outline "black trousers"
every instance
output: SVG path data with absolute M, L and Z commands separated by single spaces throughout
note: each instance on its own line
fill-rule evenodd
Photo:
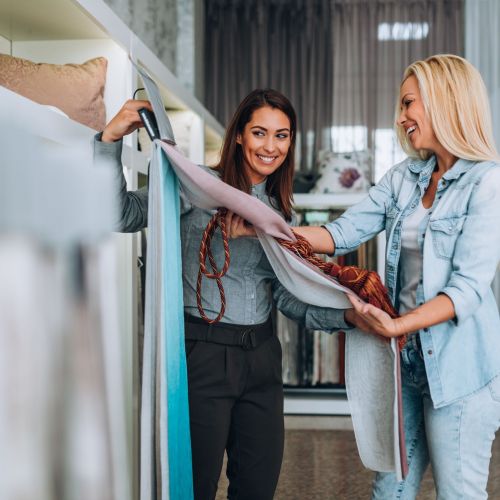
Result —
M 200 324 L 194 325 L 186 320 L 186 345 L 194 485 L 194 500 L 211 500 L 215 498 L 225 449 L 228 455 L 227 476 L 229 480 L 228 498 L 232 500 L 271 500 L 274 495 L 282 462 L 284 442 L 282 363 L 281 345 L 277 337 L 272 334 L 272 324 L 268 338 L 258 345 L 224 345 L 206 340 L 189 340 L 190 329 L 200 331 Z

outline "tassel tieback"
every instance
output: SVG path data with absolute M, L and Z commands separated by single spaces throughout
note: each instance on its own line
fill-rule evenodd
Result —
M 392 318 L 396 318 L 400 316 L 392 304 L 387 290 L 381 281 L 380 277 L 377 272 L 365 270 L 355 266 L 341 266 L 333 262 L 326 262 L 313 253 L 312 247 L 308 241 L 300 235 L 294 232 L 297 242 L 293 242 L 281 239 L 276 239 L 281 245 L 320 269 L 326 274 L 335 278 L 342 285 L 356 293 L 362 300 L 384 311 Z M 398 340 L 399 347 L 402 348 L 406 342 L 406 336 L 402 336 Z
M 355 266 L 341 266 L 333 262 L 326 262 L 314 254 L 310 243 L 303 237 L 294 233 L 297 239 L 296 243 L 285 240 L 278 239 L 280 245 L 295 253 L 305 260 L 316 266 L 326 274 L 336 278 L 340 284 L 353 291 L 363 300 L 385 311 L 393 318 L 398 317 L 398 314 L 394 308 L 389 298 L 388 293 L 379 276 L 375 271 L 370 271 L 359 268 Z
M 221 279 L 227 271 L 230 261 L 229 246 L 225 220 L 227 209 L 221 208 L 211 218 L 203 234 L 199 252 L 200 264 L 197 283 L 197 305 L 201 316 L 206 322 L 211 324 L 220 321 L 225 312 L 226 302 L 224 291 Z M 326 274 L 335 278 L 340 284 L 353 291 L 364 301 L 383 310 L 392 318 L 398 318 L 398 314 L 391 302 L 387 290 L 381 281 L 377 272 L 361 269 L 355 266 L 341 266 L 333 262 L 326 262 L 313 253 L 312 245 L 303 237 L 295 233 L 297 241 L 293 242 L 277 238 L 278 243 L 308 262 L 317 267 Z M 201 285 L 203 276 L 216 280 L 221 300 L 221 309 L 216 319 L 209 319 L 202 306 L 201 297 Z M 212 237 L 218 226 L 221 230 L 225 258 L 222 270 L 218 270 L 210 248 Z M 402 336 L 398 340 L 399 347 L 402 348 L 406 342 L 406 336 Z M 213 272 L 208 271 L 205 264 L 208 255 Z
M 203 234 L 199 252 L 199 260 L 200 264 L 197 281 L 197 288 L 196 292 L 197 298 L 197 306 L 201 316 L 206 322 L 210 324 L 218 322 L 224 315 L 226 304 L 225 295 L 221 279 L 226 273 L 229 267 L 230 262 L 230 258 L 228 238 L 226 227 L 226 219 L 227 209 L 221 207 L 212 217 L 206 227 Z M 217 317 L 213 319 L 208 318 L 202 306 L 201 291 L 201 287 L 203 276 L 211 279 L 215 279 L 218 287 L 221 301 L 221 308 Z M 224 249 L 225 260 L 222 268 L 219 272 L 211 250 L 211 240 L 218 226 L 220 227 Z M 206 267 L 206 261 L 207 255 L 213 272 L 211 274 Z

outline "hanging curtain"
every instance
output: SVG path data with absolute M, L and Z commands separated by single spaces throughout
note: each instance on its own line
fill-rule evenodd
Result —
M 141 413 L 141 500 L 168 499 L 190 500 L 193 496 L 186 357 L 184 347 L 184 313 L 182 291 L 182 273 L 180 239 L 180 210 L 177 179 L 166 157 L 154 146 L 151 160 L 149 201 L 148 210 L 149 234 L 147 254 L 144 351 L 143 364 Z
M 341 147 L 344 151 L 375 148 L 376 129 L 391 129 L 393 125 L 395 100 L 402 73 L 405 67 L 413 61 L 437 53 L 463 54 L 463 0 L 205 0 L 205 72 L 206 106 L 222 123 L 227 124 L 240 100 L 253 89 L 259 87 L 273 87 L 289 97 L 298 114 L 300 170 L 315 169 L 314 157 L 319 149 L 337 149 L 335 141 L 342 141 Z
M 141 399 L 141 449 L 140 472 L 141 477 L 140 500 L 191 500 L 193 496 L 192 462 L 190 439 L 187 370 L 184 342 L 184 312 L 182 291 L 182 275 L 180 233 L 180 203 L 178 193 L 178 181 L 168 159 L 155 142 L 152 149 L 148 206 L 148 240 L 147 253 L 144 344 Z M 142 78 L 157 118 L 160 136 L 173 140 L 172 126 L 166 116 L 162 100 L 157 85 L 143 69 L 134 64 Z
M 493 129 L 497 151 L 500 147 L 500 117 L 498 113 L 500 106 L 500 62 L 498 55 L 500 48 L 500 2 L 496 0 L 466 0 L 465 33 L 465 56 L 481 73 L 489 95 L 493 121 Z M 497 302 L 500 308 L 500 272 L 497 273 L 492 285 Z
M 90 142 L 75 141 L 70 147 L 31 133 L 15 113 L 7 112 L 0 117 L 3 134 L 0 180 L 0 399 L 0 499 L 35 498 L 39 500 L 65 499 L 128 500 L 132 499 L 130 452 L 126 421 L 123 348 L 118 316 L 115 251 L 109 237 L 114 222 L 115 188 L 111 171 L 88 168 L 92 161 Z

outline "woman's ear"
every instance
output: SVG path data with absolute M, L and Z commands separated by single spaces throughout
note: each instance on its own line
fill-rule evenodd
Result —
M 240 133 L 238 133 L 236 139 L 237 144 L 241 144 L 240 145 L 242 144 L 242 137 Z

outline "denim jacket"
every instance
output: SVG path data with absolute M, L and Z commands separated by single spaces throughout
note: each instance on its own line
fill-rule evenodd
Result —
M 237 238 L 229 241 L 231 259 L 229 268 L 222 280 L 225 292 L 226 306 L 225 314 L 221 321 L 236 324 L 253 324 L 264 323 L 272 309 L 271 295 L 280 310 L 287 316 L 312 329 L 330 329 L 349 328 L 344 319 L 344 312 L 339 310 L 308 305 L 300 301 L 280 284 L 257 238 Z M 134 191 L 128 191 L 121 164 L 122 142 L 108 143 L 100 142 L 101 134 L 96 134 L 94 141 L 94 160 L 96 164 L 105 163 L 115 171 L 119 205 L 119 218 L 116 229 L 122 232 L 135 232 L 147 226 L 148 196 L 147 187 Z M 187 313 L 200 317 L 197 307 L 196 290 L 199 265 L 199 248 L 204 230 L 215 211 L 206 210 L 193 206 L 183 195 L 181 190 L 181 239 L 182 251 L 184 308 Z M 219 292 L 215 281 L 204 278 L 202 284 L 202 306 L 209 317 L 216 317 L 220 309 L 220 301 Z M 222 267 L 224 260 L 224 251 L 220 234 L 218 230 L 213 237 L 211 248 L 218 267 Z M 251 194 L 273 208 L 271 201 L 265 192 L 266 182 L 253 186 Z M 214 170 L 204 166 L 199 166 L 214 175 L 218 175 Z
M 431 396 L 435 408 L 442 407 L 479 389 L 500 373 L 500 322 L 498 308 L 490 286 L 495 274 L 500 255 L 500 165 L 492 162 L 476 162 L 460 159 L 443 176 L 439 182 L 433 205 L 419 227 L 418 241 L 423 257 L 423 267 L 416 293 L 417 306 L 441 294 L 446 294 L 453 302 L 456 315 L 453 319 L 419 331 Z M 393 303 L 398 307 L 399 286 L 398 267 L 401 250 L 401 233 L 404 219 L 415 210 L 429 184 L 436 162 L 434 155 L 428 161 L 408 159 L 393 167 L 369 193 L 365 199 L 349 209 L 339 218 L 326 226 L 335 241 L 337 254 L 348 253 L 381 231 L 386 230 L 386 285 Z

